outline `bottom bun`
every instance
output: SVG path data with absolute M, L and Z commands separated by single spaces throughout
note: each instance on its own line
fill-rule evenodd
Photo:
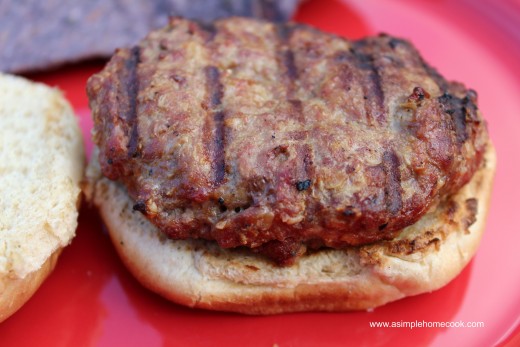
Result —
M 96 160 L 92 160 L 87 174 L 88 182 L 85 191 L 87 198 L 98 207 L 116 249 L 126 266 L 144 286 L 174 302 L 192 307 L 255 314 L 270 314 L 299 311 L 336 311 L 370 309 L 401 298 L 435 290 L 445 285 L 460 273 L 475 253 L 483 232 L 490 198 L 496 160 L 493 146 L 489 144 L 482 167 L 467 185 L 447 200 L 440 202 L 416 223 L 404 229 L 396 239 L 358 247 L 351 247 L 341 250 L 325 249 L 310 253 L 298 259 L 292 267 L 278 267 L 260 256 L 246 250 L 221 249 L 213 242 L 198 240 L 170 240 L 139 213 L 132 210 L 133 203 L 122 186 L 102 177 Z

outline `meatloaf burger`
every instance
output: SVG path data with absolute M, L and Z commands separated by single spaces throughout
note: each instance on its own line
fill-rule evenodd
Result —
M 232 18 L 205 24 L 174 17 L 166 28 L 152 32 L 134 48 L 118 50 L 103 71 L 91 77 L 87 88 L 94 120 L 93 140 L 98 148 L 91 162 L 86 194 L 100 211 L 122 260 L 143 285 L 178 303 L 203 308 L 263 315 L 290 311 L 367 309 L 407 296 L 435 290 L 454 278 L 474 255 L 484 227 L 495 161 L 485 124 L 476 104 L 478 94 L 459 83 L 448 82 L 426 63 L 409 42 L 384 35 L 353 42 L 300 24 L 276 24 L 259 20 Z

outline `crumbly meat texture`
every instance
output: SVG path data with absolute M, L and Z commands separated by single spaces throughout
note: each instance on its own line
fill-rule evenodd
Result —
M 460 84 L 447 81 L 425 62 L 410 42 L 385 35 L 352 41 L 297 24 L 280 24 L 241 18 L 224 19 L 207 25 L 175 17 L 165 28 L 151 33 L 134 48 L 118 50 L 104 70 L 90 79 L 87 88 L 95 124 L 93 138 L 100 150 L 99 159 L 104 176 L 123 183 L 135 203 L 134 208 L 174 239 L 198 238 L 214 240 L 223 248 L 245 246 L 264 254 L 281 264 L 289 264 L 309 248 L 329 247 L 338 248 L 392 239 L 400 230 L 421 218 L 433 203 L 455 192 L 469 181 L 481 162 L 487 140 L 486 126 L 476 105 L 476 93 Z

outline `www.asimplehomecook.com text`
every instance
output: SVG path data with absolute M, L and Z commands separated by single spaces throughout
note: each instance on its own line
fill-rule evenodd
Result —
M 484 328 L 485 326 L 484 322 L 462 321 L 421 321 L 418 320 L 414 321 L 372 321 L 368 323 L 371 328 L 407 328 L 411 329 L 418 328 Z

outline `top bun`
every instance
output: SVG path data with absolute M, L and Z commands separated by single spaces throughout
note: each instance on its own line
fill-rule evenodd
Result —
M 75 234 L 80 196 L 79 182 L 82 178 L 84 163 L 84 153 L 81 133 L 70 105 L 58 90 L 14 76 L 0 74 L 0 173 L 2 182 L 0 188 L 0 321 L 5 319 L 19 308 L 33 293 L 52 270 L 61 249 L 70 243 Z

